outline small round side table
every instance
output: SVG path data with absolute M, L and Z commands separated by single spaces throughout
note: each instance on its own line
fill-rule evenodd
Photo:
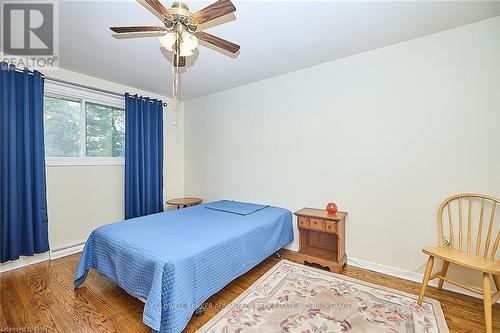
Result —
M 177 209 L 189 207 L 202 203 L 202 199 L 198 198 L 174 198 L 176 199 L 171 199 L 167 201 L 166 202 L 167 205 L 172 205 L 177 206 Z

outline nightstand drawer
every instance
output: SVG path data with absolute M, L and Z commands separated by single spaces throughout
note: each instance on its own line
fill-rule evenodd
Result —
M 310 218 L 309 228 L 313 230 L 324 230 L 324 227 L 325 221 L 320 219 L 316 219 Z
M 325 221 L 325 232 L 331 233 L 335 233 L 336 234 L 338 229 L 337 226 L 337 222 L 335 222 Z
M 298 226 L 301 228 L 309 228 L 309 222 L 310 224 L 309 218 L 302 217 L 298 217 Z

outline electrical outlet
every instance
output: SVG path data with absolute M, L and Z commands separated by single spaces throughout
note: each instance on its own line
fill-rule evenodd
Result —
M 450 245 L 450 239 L 448 238 L 446 238 L 444 242 L 445 247 L 451 246 Z

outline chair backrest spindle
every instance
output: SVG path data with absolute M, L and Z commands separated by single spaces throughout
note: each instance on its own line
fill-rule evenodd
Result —
M 491 236 L 493 227 L 493 223 L 495 218 L 496 206 L 496 202 L 495 202 L 492 207 L 489 223 L 487 235 L 485 243 L 484 254 L 483 256 L 486 257 L 488 256 L 488 252 L 491 240 Z
M 482 235 L 483 231 L 482 232 L 483 227 L 484 209 L 485 199 L 483 198 L 481 198 L 480 214 L 479 221 L 478 232 L 476 242 L 476 246 L 475 255 L 479 256 L 480 251 L 480 247 L 482 239 Z
M 450 247 L 453 248 L 454 248 L 454 230 L 453 226 L 451 208 L 450 203 L 447 204 L 448 211 L 449 223 L 450 241 Z
M 468 207 L 467 224 L 467 252 L 470 252 L 471 246 L 471 227 L 472 209 L 472 197 L 469 197 Z
M 461 197 L 459 197 L 458 200 L 458 207 L 459 213 L 458 211 L 459 221 L 459 227 L 458 225 L 459 231 L 459 250 L 462 251 L 463 238 L 462 233 L 463 235 L 462 228 L 462 210 Z
M 497 236 L 492 250 L 490 259 L 494 260 L 498 249 L 500 244 L 500 230 L 497 232 Z

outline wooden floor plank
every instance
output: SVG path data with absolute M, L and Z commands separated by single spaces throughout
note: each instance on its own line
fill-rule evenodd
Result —
M 145 333 L 151 331 L 142 322 L 142 313 L 144 305 L 141 301 L 129 295 L 115 284 L 92 270 L 83 286 L 75 292 L 73 288 L 73 280 L 79 260 L 79 254 L 42 263 L 0 274 L 0 329 L 13 328 L 21 329 L 38 328 L 46 328 L 45 332 L 121 332 Z M 478 333 L 485 332 L 484 325 L 482 300 L 451 292 L 429 287 L 426 295 L 440 301 L 451 332 L 464 333 Z M 279 261 L 275 258 L 269 258 L 249 272 L 235 280 L 218 293 L 208 299 L 204 315 L 192 318 L 184 332 L 193 333 L 222 309 Z M 354 278 L 414 294 L 418 293 L 421 284 L 354 267 L 346 267 L 343 274 Z M 494 332 L 500 332 L 500 306 L 496 304 L 493 311 Z M 284 256 L 291 260 L 295 259 L 292 252 L 285 251 Z

